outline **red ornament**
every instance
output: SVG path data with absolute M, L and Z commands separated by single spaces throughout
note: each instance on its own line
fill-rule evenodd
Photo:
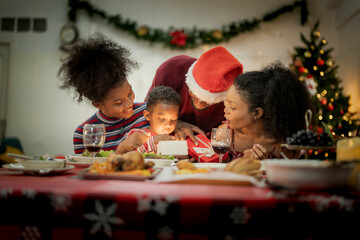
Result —
M 340 123 L 338 126 L 338 129 L 342 129 L 342 125 Z
M 327 99 L 325 98 L 324 97 L 321 101 L 322 106 L 323 105 L 326 105 L 327 103 Z
M 300 73 L 304 73 L 305 71 L 305 67 L 299 67 L 298 70 Z
M 308 74 L 307 77 L 308 78 L 310 79 L 314 77 L 313 76 L 312 74 Z
M 344 111 L 342 110 L 340 110 L 340 114 L 343 115 L 344 113 Z
M 316 62 L 318 66 L 323 66 L 324 65 L 324 61 L 320 59 L 319 58 Z
M 334 110 L 334 106 L 330 103 L 327 108 L 329 111 L 333 111 Z
M 180 47 L 185 46 L 186 44 L 187 35 L 182 31 L 184 30 L 176 30 L 178 31 L 174 31 L 169 34 L 172 36 L 172 41 L 171 39 L 170 44 Z

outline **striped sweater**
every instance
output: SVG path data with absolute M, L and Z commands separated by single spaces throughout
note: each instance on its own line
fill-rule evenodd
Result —
M 106 151 L 111 150 L 116 150 L 117 146 L 124 140 L 127 134 L 131 129 L 142 128 L 148 127 L 149 123 L 143 115 L 143 112 L 146 108 L 146 103 L 134 103 L 133 107 L 134 111 L 134 115 L 127 119 L 120 119 L 110 118 L 106 116 L 100 111 L 98 111 L 86 121 L 76 128 L 73 137 L 74 150 L 75 154 L 81 154 L 85 149 L 83 142 L 83 126 L 88 123 L 104 123 L 106 130 L 106 138 L 105 143 L 102 150 Z

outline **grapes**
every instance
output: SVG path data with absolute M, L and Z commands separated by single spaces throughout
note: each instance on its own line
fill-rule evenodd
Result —
M 303 130 L 299 130 L 298 132 L 294 134 L 290 137 L 286 138 L 286 143 L 290 145 L 309 146 L 328 146 L 332 144 L 332 138 L 326 133 L 322 133 L 318 134 L 317 132 Z

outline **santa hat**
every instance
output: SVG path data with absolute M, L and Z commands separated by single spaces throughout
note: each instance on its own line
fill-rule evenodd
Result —
M 209 104 L 217 103 L 225 100 L 227 91 L 230 88 L 234 81 L 235 77 L 243 72 L 243 66 L 232 54 L 223 47 L 219 46 L 211 49 L 202 54 L 197 61 L 194 62 L 189 69 L 186 75 L 186 83 L 192 93 L 201 100 Z

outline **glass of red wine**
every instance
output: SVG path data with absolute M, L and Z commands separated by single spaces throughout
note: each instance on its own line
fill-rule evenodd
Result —
M 211 144 L 216 154 L 217 153 L 219 156 L 219 162 L 222 162 L 223 155 L 229 150 L 231 142 L 231 134 L 230 129 L 224 128 L 213 128 L 211 132 Z
M 91 155 L 92 156 L 91 160 L 91 164 L 93 164 L 93 160 L 96 154 L 100 151 L 104 144 L 106 136 L 106 132 L 104 124 L 85 124 L 83 130 L 83 143 L 86 149 Z

